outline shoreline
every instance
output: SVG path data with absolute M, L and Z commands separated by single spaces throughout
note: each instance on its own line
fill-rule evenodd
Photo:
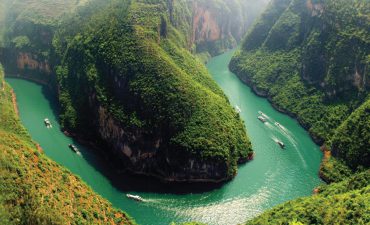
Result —
M 220 179 L 208 179 L 204 178 L 196 179 L 179 179 L 175 177 L 165 176 L 161 176 L 155 173 L 140 172 L 133 170 L 130 168 L 120 168 L 114 164 L 119 163 L 115 157 L 115 156 L 108 153 L 105 154 L 101 151 L 102 147 L 100 147 L 96 144 L 92 142 L 87 138 L 82 135 L 77 134 L 67 130 L 61 130 L 61 132 L 68 137 L 72 138 L 78 142 L 78 143 L 83 145 L 91 149 L 94 153 L 103 157 L 102 159 L 106 163 L 113 160 L 113 166 L 109 166 L 116 174 L 124 173 L 125 175 L 136 176 L 137 178 L 144 177 L 154 178 L 157 181 L 163 184 L 169 185 L 188 184 L 209 185 L 207 184 L 216 185 L 223 184 L 229 182 L 237 176 L 237 172 L 233 177 L 227 177 Z M 253 160 L 253 158 L 246 158 L 239 162 L 237 166 L 243 165 Z
M 135 171 L 129 168 L 119 168 L 119 166 L 108 166 L 112 170 L 118 174 L 123 172 L 128 175 L 139 176 L 143 176 L 153 178 L 160 182 L 164 184 L 172 185 L 183 184 L 201 184 L 199 185 L 215 184 L 213 185 L 226 183 L 236 177 L 237 173 L 231 177 L 227 177 L 220 179 L 208 179 L 204 178 L 196 179 L 179 179 L 175 177 L 163 176 L 154 173 L 150 173 L 142 172 Z M 103 147 L 98 146 L 98 144 L 94 143 L 88 138 L 73 132 L 66 129 L 59 130 L 66 136 L 72 138 L 80 144 L 85 146 L 92 150 L 93 152 L 101 157 L 105 164 L 108 164 L 109 161 L 113 161 L 115 165 L 120 163 L 116 160 L 115 156 L 108 153 L 104 154 L 104 151 L 100 151 Z M 26 80 L 38 84 L 42 85 L 46 87 L 51 88 L 50 84 L 47 84 L 47 82 L 32 78 L 19 75 L 6 75 L 5 78 L 13 78 Z M 19 113 L 16 98 L 16 96 L 12 88 L 11 92 L 12 96 L 13 106 L 16 113 L 19 118 Z M 244 159 L 239 159 L 238 166 L 243 165 L 254 159 L 252 158 L 248 157 Z M 39 143 L 35 142 L 36 147 L 41 153 L 44 150 L 40 147 Z
M 271 97 L 267 95 L 267 93 L 262 92 L 258 90 L 257 89 L 248 79 L 240 77 L 239 75 L 231 70 L 230 71 L 232 72 L 237 76 L 240 81 L 249 87 L 250 87 L 252 92 L 259 97 L 265 98 L 270 103 L 273 108 L 279 112 L 289 116 L 290 117 L 298 122 L 300 126 L 306 130 L 309 134 L 313 142 L 320 147 L 323 146 L 325 141 L 311 133 L 309 130 L 308 125 L 304 124 L 295 114 L 279 107 L 272 101 Z
M 289 116 L 297 121 L 301 127 L 305 129 L 308 133 L 311 139 L 320 149 L 323 154 L 323 157 L 321 161 L 318 173 L 318 177 L 324 181 L 326 183 L 328 183 L 324 176 L 322 176 L 321 169 L 331 156 L 330 151 L 325 146 L 325 141 L 311 133 L 308 128 L 307 125 L 303 124 L 301 120 L 293 113 L 278 107 L 272 100 L 270 96 L 266 93 L 259 91 L 252 83 L 248 78 L 244 78 L 237 73 L 232 70 L 229 65 L 229 70 L 237 76 L 240 81 L 246 85 L 251 88 L 251 90 L 255 95 L 266 99 L 270 103 L 273 108 L 279 112 Z M 329 154 L 326 153 L 329 152 Z
M 52 88 L 51 84 L 47 81 L 42 80 L 38 79 L 23 75 L 17 74 L 16 75 L 12 74 L 7 74 L 9 75 L 5 75 L 5 78 L 10 78 L 23 79 L 29 81 L 34 82 L 38 84 L 43 85 L 51 89 Z

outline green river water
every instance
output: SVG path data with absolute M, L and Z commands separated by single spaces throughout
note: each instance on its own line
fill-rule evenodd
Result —
M 148 225 L 167 224 L 171 222 L 198 221 L 210 224 L 225 225 L 232 225 L 241 223 L 282 202 L 302 196 L 310 195 L 314 187 L 321 183 L 318 177 L 318 170 L 322 155 L 318 147 L 313 142 L 306 131 L 293 119 L 276 111 L 264 98 L 258 97 L 232 73 L 228 69 L 228 64 L 234 51 L 230 51 L 214 58 L 206 65 L 214 78 L 229 98 L 231 103 L 239 106 L 256 154 L 255 159 L 247 164 L 240 166 L 238 174 L 234 180 L 212 190 L 204 191 L 189 191 L 189 187 L 181 187 L 187 189 L 187 193 L 175 193 L 172 189 L 168 191 L 159 184 L 150 179 L 142 179 L 138 181 L 129 177 L 118 177 L 111 176 L 111 168 L 92 151 L 78 144 L 72 139 L 65 136 L 60 130 L 57 119 L 56 101 L 50 98 L 47 89 L 35 83 L 18 79 L 6 78 L 16 92 L 21 120 L 30 133 L 33 139 L 39 143 L 49 157 L 78 175 L 99 194 L 110 201 L 115 207 L 120 208 L 132 216 L 139 224 Z M 138 194 L 148 201 L 141 203 L 125 198 L 126 193 Z M 263 112 L 271 118 L 265 124 L 257 120 L 258 110 Z M 69 143 L 74 143 L 80 148 L 82 155 L 75 154 L 68 147 Z M 49 118 L 53 125 L 52 129 L 46 129 L 43 122 L 44 118 Z M 280 139 L 287 145 L 283 151 L 273 139 Z M 274 121 L 278 121 L 285 129 L 278 128 L 274 125 Z

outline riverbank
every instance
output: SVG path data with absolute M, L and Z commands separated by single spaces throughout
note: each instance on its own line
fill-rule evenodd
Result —
M 52 98 L 47 98 L 47 94 L 40 85 L 17 79 L 9 80 L 17 95 L 18 104 L 22 120 L 34 139 L 41 145 L 47 155 L 60 164 L 71 170 L 102 196 L 109 200 L 116 207 L 123 209 L 136 219 L 139 224 L 151 224 L 156 225 L 169 224 L 173 221 L 179 222 L 198 221 L 208 224 L 224 225 L 241 224 L 276 205 L 291 199 L 311 195 L 314 187 L 318 186 L 321 182 L 317 175 L 322 154 L 307 134 L 294 120 L 274 110 L 266 100 L 258 97 L 234 75 L 228 70 L 227 66 L 232 54 L 229 52 L 211 59 L 207 66 L 213 77 L 224 91 L 233 106 L 238 105 L 242 111 L 240 115 L 245 123 L 256 153 L 254 160 L 246 164 L 240 166 L 238 175 L 231 181 L 221 185 L 215 184 L 211 190 L 203 187 L 191 187 L 181 183 L 175 187 L 169 187 L 150 178 L 133 176 L 116 176 L 112 168 L 111 161 L 105 161 L 101 155 L 95 154 L 95 150 L 87 148 L 78 141 L 68 138 L 60 129 L 58 122 L 58 116 L 52 108 L 54 104 Z M 259 109 L 285 126 L 293 135 L 295 142 L 291 142 L 291 137 L 286 137 L 275 128 L 264 125 L 256 118 Z M 147 200 L 145 204 L 134 202 L 125 197 L 126 193 L 138 195 Z M 35 123 L 35 121 L 42 121 L 45 117 L 49 118 L 53 124 L 53 129 L 45 129 L 44 123 Z M 287 147 L 283 151 L 270 137 L 275 136 L 284 141 Z M 80 149 L 82 156 L 78 156 L 67 147 L 71 142 Z M 38 99 L 36 106 L 34 99 Z M 115 171 L 119 173 L 124 171 Z
M 241 81 L 246 85 L 250 87 L 254 94 L 255 94 L 260 97 L 266 98 L 274 109 L 289 116 L 293 119 L 297 120 L 300 125 L 310 134 L 310 136 L 315 143 L 319 146 L 323 146 L 324 142 L 325 141 L 314 134 L 310 132 L 309 127 L 310 126 L 304 123 L 303 123 L 301 119 L 297 117 L 297 115 L 293 113 L 278 106 L 267 93 L 262 91 L 258 90 L 257 86 L 252 83 L 247 77 L 247 76 L 244 77 L 239 74 L 235 71 L 232 71 L 232 68 L 228 67 L 239 79 Z
M 330 150 L 325 144 L 325 140 L 317 135 L 311 131 L 311 125 L 307 123 L 303 122 L 302 118 L 299 118 L 296 114 L 289 111 L 277 105 L 267 91 L 263 91 L 259 90 L 258 85 L 250 80 L 251 75 L 240 72 L 240 65 L 237 64 L 240 59 L 236 58 L 230 62 L 229 66 L 230 70 L 234 71 L 239 80 L 247 86 L 251 88 L 252 92 L 258 96 L 262 97 L 267 99 L 273 108 L 274 108 L 278 111 L 287 115 L 296 120 L 299 124 L 302 127 L 308 132 L 311 138 L 321 149 L 326 149 L 323 151 L 324 159 L 320 165 L 320 169 L 318 175 L 321 179 L 328 183 L 333 182 L 337 182 L 342 180 L 346 178 L 346 174 L 347 175 L 353 174 L 350 170 L 346 165 L 332 157 L 326 155 Z M 340 173 L 337 171 L 341 171 Z
M 99 196 L 78 177 L 65 168 L 56 163 L 48 158 L 44 153 L 40 152 L 40 147 L 33 140 L 21 123 L 20 117 L 24 112 L 17 114 L 16 99 L 14 92 L 2 81 L 4 79 L 0 67 L 0 79 L 5 88 L 0 89 L 0 145 L 1 157 L 0 156 L 1 172 L 0 199 L 5 200 L 0 202 L 0 207 L 5 210 L 0 213 L 3 224 L 75 224 L 79 223 L 88 224 L 99 224 L 103 223 L 118 224 L 136 224 L 127 214 L 112 207 L 111 203 Z M 34 102 L 30 104 L 38 104 Z

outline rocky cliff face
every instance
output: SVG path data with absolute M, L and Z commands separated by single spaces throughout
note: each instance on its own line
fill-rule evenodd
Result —
M 258 2 L 252 1 L 242 1 L 238 0 L 222 1 L 208 1 L 196 0 L 192 2 L 192 32 L 191 43 L 196 44 L 196 53 L 208 52 L 213 56 L 219 54 L 228 49 L 235 48 L 240 41 L 247 30 L 257 16 L 263 9 L 267 2 L 268 1 L 262 1 Z
M 349 92 L 354 91 L 360 92 L 370 87 L 368 70 L 369 64 L 367 57 L 369 50 L 368 40 L 367 39 L 369 27 L 368 19 L 365 15 L 368 7 L 368 3 L 362 3 L 356 4 L 348 2 L 335 3 L 331 1 L 314 1 L 310 0 L 300 1 L 274 0 L 272 4 L 274 8 L 263 17 L 248 37 L 244 44 L 245 51 L 263 47 L 273 51 L 283 50 L 288 51 L 298 47 L 302 47 L 300 66 L 300 74 L 302 78 L 306 83 L 311 84 L 325 92 L 328 98 L 334 98 L 344 95 Z M 342 17 L 337 16 L 343 13 Z
M 19 52 L 16 62 L 18 70 L 24 72 L 22 71 L 29 70 L 35 70 L 41 73 L 49 74 L 50 75 L 51 73 L 51 69 L 49 64 L 47 60 L 39 61 L 38 62 L 37 56 L 33 55 L 29 53 Z
M 69 12 L 73 11 L 78 5 L 83 4 L 79 1 L 69 0 L 57 0 L 48 2 L 44 2 L 27 0 L 4 0 L 0 5 L 0 12 L 4 12 L 0 17 L 0 60 L 3 64 L 6 75 L 14 75 L 44 83 L 50 83 L 55 87 L 56 83 L 56 79 L 53 66 L 57 60 L 53 52 L 52 42 L 54 33 L 57 29 L 57 25 L 62 16 Z
M 222 162 L 216 163 L 209 161 L 200 161 L 196 157 L 190 158 L 185 155 L 181 156 L 187 159 L 182 161 L 180 154 L 167 154 L 164 150 L 168 144 L 163 136 L 159 135 L 148 135 L 145 130 L 139 129 L 134 131 L 124 130 L 122 124 L 115 119 L 104 107 L 100 106 L 98 101 L 93 96 L 90 103 L 90 107 L 98 107 L 95 115 L 97 118 L 94 123 L 100 137 L 105 141 L 105 145 L 110 148 L 117 160 L 121 162 L 121 167 L 135 174 L 157 177 L 164 182 L 222 182 L 231 178 L 227 173 L 227 164 Z M 176 152 L 176 149 L 171 149 L 171 151 Z
M 81 3 L 70 1 L 63 2 L 58 0 L 54 3 L 55 11 L 46 15 L 40 14 L 34 10 L 45 11 L 48 5 L 30 2 L 12 1 L 1 5 L 1 10 L 5 12 L 0 21 L 0 32 L 5 27 L 12 27 L 15 29 L 6 31 L 4 35 L 4 40 L 0 41 L 3 46 L 0 51 L 0 58 L 4 65 L 7 74 L 17 74 L 21 76 L 46 82 L 50 82 L 50 76 L 53 72 L 53 66 L 56 57 L 52 51 L 52 40 L 56 29 L 57 31 L 57 21 L 61 18 L 62 14 L 73 11 L 77 6 L 85 4 L 88 5 L 88 1 Z M 193 0 L 188 2 L 184 2 L 177 0 L 167 0 L 166 6 L 171 24 L 179 29 L 186 23 L 184 30 L 187 34 L 188 49 L 199 54 L 205 53 L 213 56 L 235 47 L 241 40 L 246 31 L 268 2 L 268 0 L 259 1 L 247 0 L 215 1 Z M 17 46 L 13 41 L 18 37 L 27 37 L 32 45 Z M 14 14 L 6 14 L 11 10 Z M 179 6 L 183 8 L 180 11 Z
M 346 92 L 353 90 L 362 91 L 370 87 L 370 83 L 368 80 L 369 75 L 367 70 L 369 63 L 367 59 L 367 55 L 370 50 L 366 36 L 370 28 L 366 18 L 355 14 L 365 12 L 367 5 L 358 5 L 358 9 L 352 5 L 343 6 L 347 10 L 336 10 L 335 3 L 327 2 L 315 2 L 311 0 L 305 1 L 305 8 L 301 15 L 302 21 L 306 24 L 301 35 L 305 38 L 303 41 L 304 46 L 303 50 L 302 71 L 302 78 L 307 82 L 315 85 L 326 92 L 329 98 L 334 98 Z M 347 20 L 337 18 L 337 13 L 343 13 L 342 17 L 351 18 Z M 357 28 L 353 25 L 358 22 Z

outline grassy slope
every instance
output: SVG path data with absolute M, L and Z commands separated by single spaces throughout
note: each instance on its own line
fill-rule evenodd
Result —
M 0 224 L 108 224 L 135 224 L 123 211 L 112 208 L 111 204 L 95 193 L 77 177 L 64 168 L 49 159 L 39 150 L 38 150 L 25 129 L 21 124 L 18 117 L 14 111 L 10 87 L 4 82 L 4 75 L 0 66 L 0 148 L 1 152 L 0 157 Z

